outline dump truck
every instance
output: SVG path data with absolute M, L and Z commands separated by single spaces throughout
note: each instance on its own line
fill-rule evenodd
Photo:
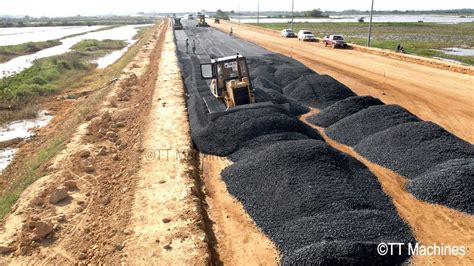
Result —
M 182 30 L 183 28 L 183 24 L 182 26 L 181 19 L 179 18 L 174 18 L 173 29 L 176 30 Z
M 244 56 L 237 54 L 237 55 L 219 58 L 212 58 L 210 63 L 201 64 L 201 76 L 205 79 L 211 79 L 210 86 L 210 90 L 213 96 L 204 97 L 203 99 L 210 113 L 225 111 L 231 108 L 242 105 L 247 105 L 255 103 L 255 98 L 246 59 Z

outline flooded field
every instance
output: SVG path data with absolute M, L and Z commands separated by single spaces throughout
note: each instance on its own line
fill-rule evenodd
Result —
M 474 22 L 474 17 L 466 17 L 442 15 L 373 15 L 373 22 L 417 22 L 421 21 L 425 22 L 447 24 L 454 24 L 468 22 Z M 310 22 L 308 23 L 339 22 L 358 22 L 359 18 L 363 18 L 367 23 L 370 17 L 367 15 L 345 15 L 343 16 L 331 16 L 328 18 L 295 18 L 294 22 L 299 23 Z M 283 23 L 290 22 L 292 18 L 270 18 L 260 17 L 259 22 L 262 23 Z M 257 17 L 241 17 L 240 22 L 243 23 L 257 23 Z M 238 22 L 240 18 L 234 17 L 230 20 Z
M 17 57 L 7 62 L 0 65 L 0 78 L 12 75 L 21 71 L 31 66 L 33 61 L 37 59 L 62 54 L 68 52 L 73 45 L 85 39 L 93 39 L 102 40 L 106 39 L 119 40 L 125 40 L 130 45 L 134 43 L 133 37 L 137 34 L 139 27 L 147 26 L 149 25 L 127 25 L 111 29 L 88 33 L 81 35 L 63 39 L 61 40 L 62 44 L 57 46 L 42 50 L 34 54 Z M 104 57 L 104 59 L 99 59 L 98 62 L 102 68 L 114 62 L 127 50 L 125 49 L 118 52 L 113 52 L 113 56 L 109 57 Z M 45 32 L 45 35 L 49 36 L 50 33 Z M 10 38 L 14 38 L 12 35 Z
M 107 26 L 70 26 L 68 27 L 29 27 L 15 28 L 17 27 L 9 28 L 0 28 L 0 46 L 9 45 L 14 45 L 23 43 L 28 42 L 33 42 L 44 41 L 63 38 L 63 37 L 75 34 L 79 34 L 96 30 Z
M 45 111 L 38 112 L 38 117 L 34 119 L 30 119 L 24 120 L 14 121 L 10 123 L 0 126 L 0 143 L 9 141 L 17 139 L 27 139 L 35 135 L 34 130 L 46 126 L 50 122 L 53 117 L 49 113 Z M 11 162 L 17 149 L 13 147 L 7 147 L 0 150 L 0 172 L 4 170 Z
M 466 56 L 474 56 L 474 48 L 466 48 L 450 47 L 452 48 L 447 48 L 440 50 L 444 53 L 449 55 Z

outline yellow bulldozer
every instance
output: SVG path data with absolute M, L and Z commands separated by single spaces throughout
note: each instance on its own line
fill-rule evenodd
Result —
M 198 15 L 198 20 L 199 18 L 198 24 L 195 26 L 200 27 L 209 27 L 208 23 L 206 22 L 205 15 Z
M 255 103 L 255 98 L 246 59 L 244 56 L 237 54 L 237 55 L 219 58 L 215 58 L 211 59 L 211 63 L 201 64 L 201 76 L 205 79 L 211 79 L 210 86 L 210 90 L 213 96 L 204 97 L 204 101 L 206 104 L 210 113 L 224 111 L 228 110 L 230 108 L 242 105 L 246 105 Z

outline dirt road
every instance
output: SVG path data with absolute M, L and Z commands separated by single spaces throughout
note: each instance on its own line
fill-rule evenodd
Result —
M 359 95 L 373 95 L 388 104 L 399 104 L 423 119 L 435 122 L 454 134 L 472 143 L 474 142 L 474 76 L 431 67 L 358 51 L 333 49 L 318 43 L 306 43 L 293 39 L 286 39 L 281 37 L 273 31 L 237 24 L 222 22 L 222 24 L 211 24 L 221 30 L 229 33 L 232 26 L 235 36 L 255 43 L 271 51 L 283 54 L 294 58 L 320 74 L 328 74 L 346 85 Z

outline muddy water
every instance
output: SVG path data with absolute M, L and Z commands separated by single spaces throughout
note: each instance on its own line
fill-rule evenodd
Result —
M 67 27 L 24 27 L 0 28 L 0 46 L 9 45 L 14 45 L 23 43 L 28 42 L 32 42 L 45 41 L 55 39 L 59 39 L 69 35 L 78 34 L 93 31 L 107 26 L 69 26 Z
M 138 27 L 147 26 L 149 25 L 127 25 L 107 30 L 92 32 L 77 36 L 63 39 L 61 40 L 62 44 L 57 46 L 42 50 L 34 54 L 17 57 L 7 62 L 0 65 L 0 78 L 12 75 L 32 66 L 33 61 L 37 59 L 62 54 L 68 52 L 73 45 L 85 39 L 93 39 L 102 40 L 106 39 L 121 40 L 125 40 L 130 45 L 134 42 L 133 38 L 138 32 Z M 99 59 L 100 65 L 103 68 L 116 61 L 127 49 L 122 49 L 119 53 L 111 52 L 114 53 L 113 57 L 104 59 Z
M 474 48 L 466 48 L 450 47 L 452 48 L 447 48 L 440 50 L 444 53 L 449 55 L 464 56 L 474 56 Z
M 38 117 L 34 119 L 30 119 L 24 120 L 14 121 L 0 127 L 0 142 L 3 142 L 19 138 L 21 139 L 25 139 L 29 138 L 34 135 L 33 130 L 39 128 L 46 126 L 51 120 L 54 117 L 50 115 L 45 111 L 38 112 Z M 0 149 L 0 173 L 10 164 L 13 159 L 17 149 L 10 147 L 4 149 Z

